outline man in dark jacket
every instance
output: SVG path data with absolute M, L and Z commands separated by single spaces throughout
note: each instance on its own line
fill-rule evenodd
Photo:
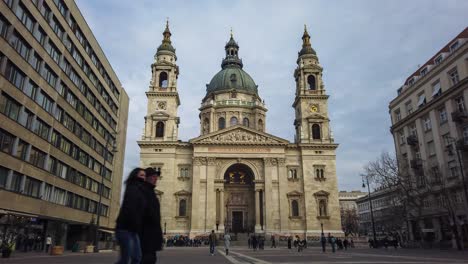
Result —
M 152 168 L 145 169 L 146 175 L 146 182 L 144 183 L 143 194 L 147 203 L 147 205 L 143 219 L 142 228 L 142 233 L 140 234 L 142 251 L 142 259 L 141 264 L 155 264 L 157 259 L 156 251 L 160 251 L 162 248 L 163 237 L 161 225 L 160 206 L 159 201 L 156 196 L 154 189 L 161 171 L 157 171 Z

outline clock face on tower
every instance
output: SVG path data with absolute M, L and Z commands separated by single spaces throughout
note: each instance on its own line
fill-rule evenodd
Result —
M 318 107 L 315 105 L 311 105 L 309 108 L 310 112 L 314 113 L 318 111 Z

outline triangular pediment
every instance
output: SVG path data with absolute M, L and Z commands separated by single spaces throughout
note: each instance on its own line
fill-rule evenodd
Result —
M 317 113 L 314 113 L 310 115 L 306 118 L 308 119 L 321 120 L 327 120 L 329 119 L 325 116 L 321 114 Z
M 175 193 L 174 194 L 174 195 L 179 196 L 190 196 L 191 194 L 191 193 L 185 190 L 181 190 Z
M 251 128 L 248 128 L 242 125 L 238 125 L 218 131 L 207 134 L 190 140 L 189 142 L 193 144 L 241 144 L 264 145 L 284 145 L 289 144 L 289 141 Z
M 165 112 L 161 111 L 155 111 L 157 112 L 153 112 L 150 116 L 153 118 L 163 118 L 170 117 L 170 115 Z
M 298 191 L 294 190 L 295 191 L 292 191 L 288 193 L 287 194 L 288 197 L 297 196 L 302 196 L 302 193 Z
M 315 193 L 314 192 L 314 196 L 329 196 L 330 193 L 322 190 L 320 191 L 319 191 Z

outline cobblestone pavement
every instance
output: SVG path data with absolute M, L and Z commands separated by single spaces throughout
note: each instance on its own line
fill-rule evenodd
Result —
M 215 256 L 210 256 L 207 248 L 203 247 L 201 248 L 169 248 L 159 253 L 159 259 L 158 263 L 167 263 L 174 264 L 181 263 L 185 264 L 198 263 L 208 264 L 213 263 L 231 263 L 235 264 L 242 263 L 258 264 L 279 263 L 293 263 L 297 264 L 306 263 L 341 263 L 345 264 L 354 263 L 373 263 L 377 264 L 396 263 L 406 264 L 429 263 L 468 263 L 468 251 L 460 252 L 452 250 L 428 250 L 406 249 L 391 250 L 379 249 L 356 249 L 345 251 L 339 251 L 335 253 L 328 252 L 322 253 L 319 248 L 310 248 L 306 249 L 302 252 L 298 252 L 282 248 L 272 249 L 268 248 L 262 251 L 253 252 L 245 247 L 237 247 L 231 248 L 230 256 L 225 256 L 223 247 L 217 249 Z M 112 264 L 117 260 L 118 252 L 82 254 L 84 253 L 67 253 L 62 256 L 52 256 L 44 254 L 30 253 L 14 253 L 13 257 L 9 259 L 0 259 L 1 264 L 15 263 L 48 264 Z

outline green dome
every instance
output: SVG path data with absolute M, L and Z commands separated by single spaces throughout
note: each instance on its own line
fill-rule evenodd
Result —
M 225 67 L 213 77 L 211 81 L 207 86 L 207 94 L 215 92 L 234 89 L 240 91 L 257 94 L 257 86 L 251 76 L 247 73 L 241 68 L 235 65 L 228 65 Z

